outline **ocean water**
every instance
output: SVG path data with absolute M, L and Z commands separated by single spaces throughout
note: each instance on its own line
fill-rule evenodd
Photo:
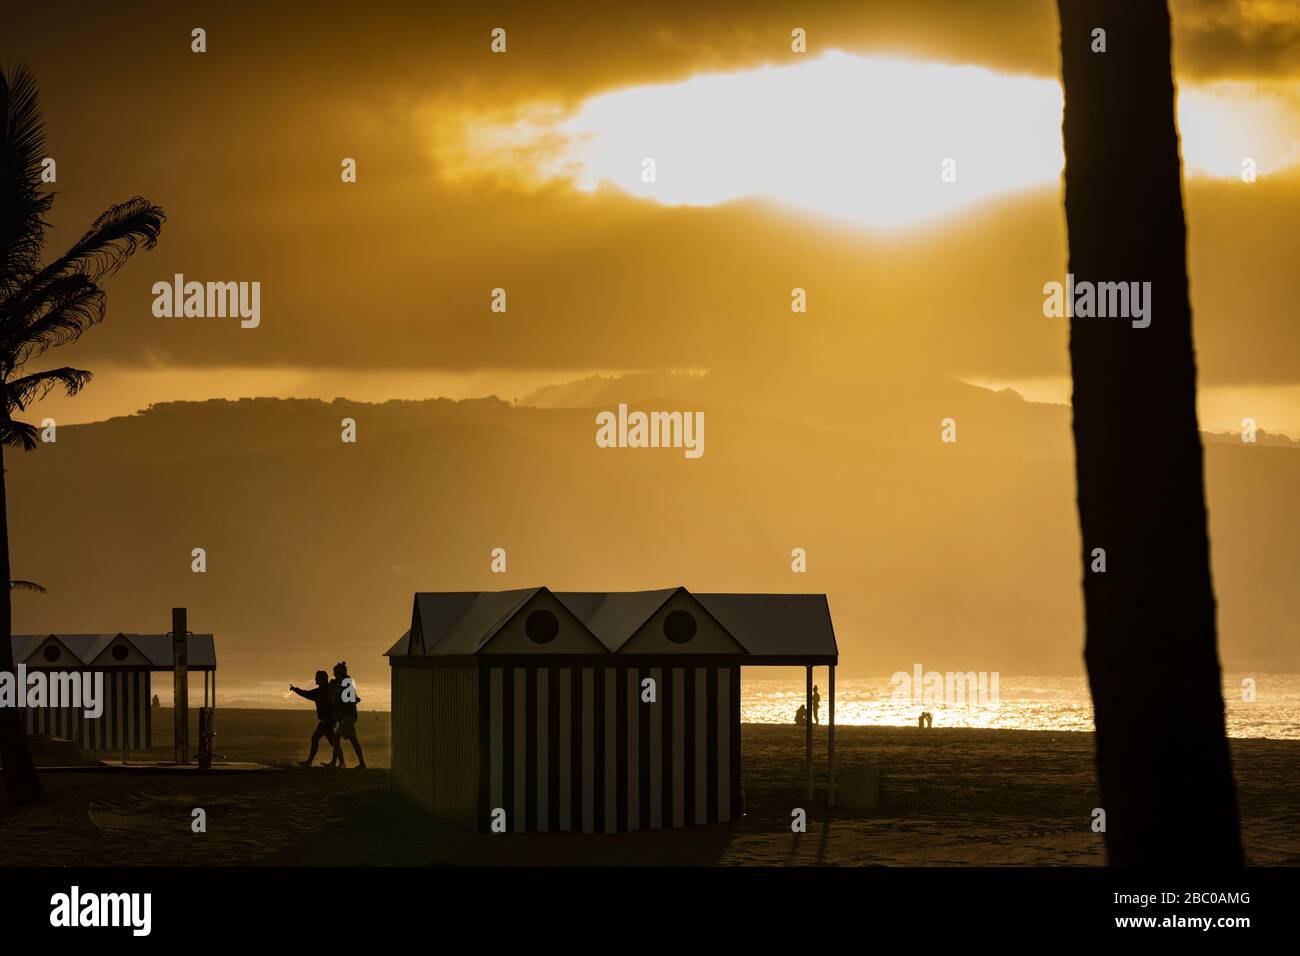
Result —
M 969 727 L 1093 732 L 1092 703 L 1084 677 L 1042 676 L 1007 676 L 1000 674 L 998 702 L 990 706 L 917 702 L 894 699 L 894 688 L 889 679 L 836 679 L 836 725 L 915 726 L 922 710 L 933 713 L 933 727 Z M 1300 674 L 1226 674 L 1223 687 L 1229 736 L 1300 740 Z M 745 672 L 742 697 L 742 722 L 791 723 L 804 698 L 803 681 L 782 681 L 751 677 Z M 1243 701 L 1243 679 L 1255 680 L 1255 701 Z M 824 680 L 816 680 L 822 696 L 820 720 L 826 722 L 828 703 Z M 815 672 L 816 678 L 825 678 L 821 668 Z
M 894 687 L 888 678 L 837 678 L 836 723 L 843 725 L 914 726 L 922 709 L 932 712 L 935 727 L 974 727 L 1092 732 L 1093 728 L 1091 701 L 1084 677 L 1000 675 L 999 680 L 999 698 L 996 707 L 939 703 L 922 704 L 893 698 Z M 1226 674 L 1224 684 L 1229 736 L 1300 739 L 1300 674 L 1288 673 Z M 791 723 L 805 693 L 801 675 L 781 680 L 762 677 L 760 669 L 745 669 L 742 684 L 742 722 Z M 249 685 L 220 685 L 220 707 L 299 709 L 310 711 L 311 703 L 286 693 L 286 680 Z M 389 681 L 371 686 L 358 677 L 362 710 L 389 710 L 391 702 Z M 828 717 L 824 668 L 814 672 L 823 697 L 821 715 L 823 722 Z M 1248 677 L 1256 681 L 1256 701 L 1242 701 L 1242 681 Z M 170 688 L 154 681 L 165 705 L 170 706 Z M 202 701 L 191 690 L 192 706 Z

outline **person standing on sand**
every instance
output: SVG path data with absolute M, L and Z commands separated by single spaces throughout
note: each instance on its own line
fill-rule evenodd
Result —
M 316 687 L 310 691 L 304 691 L 290 684 L 290 691 L 315 703 L 318 724 L 312 736 L 309 757 L 298 765 L 305 767 L 312 766 L 318 750 L 319 742 L 322 736 L 327 738 L 337 757 L 340 752 L 333 728 L 334 720 L 331 706 L 329 680 L 325 671 L 317 670 L 315 677 Z
M 821 697 L 817 685 L 814 685 L 813 689 L 812 704 L 812 714 L 814 723 L 819 723 L 819 712 Z
M 340 767 L 345 767 L 341 744 L 345 738 L 350 741 L 358 761 L 357 769 L 366 769 L 363 753 L 355 730 L 358 713 L 357 705 L 359 700 L 353 679 L 348 676 L 346 662 L 340 662 L 333 667 L 334 679 L 330 684 L 333 706 L 338 719 L 338 725 L 335 738 L 335 759 Z

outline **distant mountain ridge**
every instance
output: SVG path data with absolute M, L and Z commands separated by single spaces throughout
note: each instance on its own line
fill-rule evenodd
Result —
M 800 591 L 828 593 L 847 674 L 891 673 L 922 661 L 927 668 L 1077 674 L 1081 649 L 1080 557 L 1067 410 L 963 385 L 933 397 L 829 409 L 817 425 L 794 420 L 816 410 L 817 388 L 795 401 L 729 406 L 673 396 L 707 414 L 707 453 L 693 462 L 674 449 L 597 449 L 592 409 L 517 407 L 496 399 L 383 403 L 267 399 L 163 404 L 134 416 L 59 428 L 57 442 L 7 459 L 14 574 L 45 584 L 50 593 L 15 595 L 16 633 L 165 631 L 171 606 L 188 606 L 194 629 L 216 634 L 221 672 L 240 683 L 303 681 L 318 667 L 346 658 L 363 684 L 389 679 L 381 653 L 408 625 L 413 591 L 494 589 L 542 584 L 565 590 L 626 590 L 681 585 L 705 591 Z M 1226 667 L 1300 670 L 1293 591 L 1300 568 L 1294 531 L 1300 524 L 1300 452 L 1287 448 L 1210 443 L 1206 450 L 1212 549 Z M 936 405 L 953 407 L 960 441 L 940 444 Z M 508 573 L 490 573 L 490 553 L 497 546 L 507 550 Z M 855 434 L 854 415 L 883 424 L 878 435 Z M 791 573 L 791 550 L 806 548 L 808 573 Z M 207 573 L 191 572 L 192 549 L 205 548 Z M 341 441 L 343 418 L 356 420 L 356 444 Z M 1111 573 L 1125 573 L 1122 555 L 1110 555 Z

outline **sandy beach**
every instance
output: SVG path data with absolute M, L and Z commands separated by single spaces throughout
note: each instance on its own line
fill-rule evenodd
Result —
M 314 720 L 308 712 L 222 710 L 216 749 L 228 759 L 270 764 L 273 772 L 235 775 L 147 774 L 59 770 L 42 774 L 51 798 L 46 805 L 14 811 L 0 804 L 0 858 L 6 866 L 133 865 L 794 865 L 1101 865 L 1105 860 L 1100 837 L 1089 829 L 1095 796 L 1091 734 L 1063 732 L 861 727 L 837 727 L 839 766 L 846 769 L 870 761 L 884 772 L 882 804 L 876 812 L 825 808 L 825 727 L 816 727 L 815 796 L 810 802 L 803 791 L 803 732 L 794 726 L 747 724 L 742 727 L 747 816 L 736 824 L 603 836 L 548 834 L 488 836 L 441 832 L 389 795 L 389 714 L 364 712 L 358 726 L 369 770 L 299 769 Z M 1300 742 L 1237 738 L 1231 742 L 1239 790 L 1244 841 L 1251 864 L 1300 865 Z M 791 809 L 808 810 L 808 833 L 790 833 Z M 170 712 L 163 711 L 155 725 L 156 740 L 169 740 Z M 207 811 L 207 833 L 191 832 L 194 808 Z M 46 757 L 41 765 L 75 763 L 67 758 Z M 147 756 L 169 759 L 169 746 Z

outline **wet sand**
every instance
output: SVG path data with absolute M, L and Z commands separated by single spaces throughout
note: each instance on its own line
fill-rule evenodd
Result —
M 389 795 L 388 714 L 363 713 L 358 727 L 370 770 L 299 769 L 314 722 L 309 712 L 224 710 L 219 718 L 217 750 L 228 758 L 272 764 L 279 772 L 220 776 L 50 772 L 42 775 L 51 799 L 42 806 L 11 811 L 0 798 L 0 861 L 7 865 L 583 865 L 1098 865 L 1104 862 L 1101 837 L 1090 830 L 1092 808 L 1098 805 L 1093 778 L 1092 735 L 1066 732 L 858 727 L 837 727 L 837 749 L 841 770 L 868 761 L 884 770 L 882 806 L 874 812 L 825 807 L 825 728 L 816 727 L 814 799 L 806 798 L 801 727 L 742 725 L 747 816 L 736 824 L 614 835 L 541 834 L 484 836 L 443 832 Z M 1300 865 L 1300 741 L 1232 740 L 1248 857 L 1256 865 Z M 807 809 L 808 832 L 790 833 L 791 809 Z M 192 809 L 206 810 L 207 833 L 191 832 Z M 158 740 L 169 739 L 170 713 L 164 712 L 154 727 Z M 170 759 L 169 747 L 154 749 L 153 759 Z

